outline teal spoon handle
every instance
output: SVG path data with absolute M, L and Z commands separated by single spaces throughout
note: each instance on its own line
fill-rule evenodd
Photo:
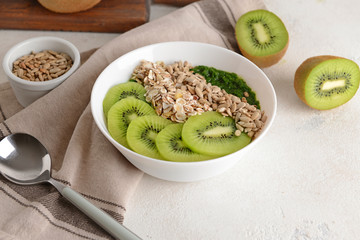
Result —
M 56 187 L 63 196 L 100 226 L 110 234 L 117 239 L 124 240 L 142 240 L 134 233 L 118 222 L 113 218 L 102 210 L 98 208 L 91 203 L 87 200 L 81 195 L 75 191 L 59 182 L 58 182 L 53 179 L 52 178 L 49 182 Z

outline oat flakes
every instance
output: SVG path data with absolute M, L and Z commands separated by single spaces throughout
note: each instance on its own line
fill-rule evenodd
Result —
M 246 97 L 240 98 L 231 94 L 228 94 L 225 90 L 206 82 L 205 78 L 198 74 L 194 74 L 190 69 L 193 67 L 186 61 L 184 62 L 180 61 L 167 65 L 162 62 L 152 62 L 143 60 L 133 71 L 132 78 L 144 86 L 146 90 L 146 100 L 152 103 L 158 115 L 162 116 L 176 122 L 183 123 L 191 116 L 202 113 L 206 111 L 217 111 L 224 116 L 229 116 L 235 119 L 237 130 L 234 134 L 238 135 L 242 132 L 246 132 L 251 137 L 257 137 L 266 122 L 267 117 L 264 112 L 257 109 L 255 105 L 251 105 L 247 102 Z M 243 96 L 250 96 L 246 91 Z

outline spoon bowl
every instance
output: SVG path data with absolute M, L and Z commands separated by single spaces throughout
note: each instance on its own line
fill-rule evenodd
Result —
M 53 185 L 63 196 L 104 229 L 117 239 L 141 239 L 128 229 L 119 223 L 109 215 L 95 206 L 84 198 L 84 197 L 67 186 L 51 178 L 51 159 L 49 153 L 40 141 L 31 135 L 23 133 L 15 133 L 3 138 L 0 142 L 0 172 L 5 178 L 14 183 L 22 185 L 29 185 L 47 182 Z
M 9 180 L 18 184 L 26 185 L 35 184 L 47 181 L 50 179 L 51 159 L 46 149 L 37 139 L 30 135 L 17 133 L 3 139 L 0 143 L 0 171 L 3 176 Z M 24 161 L 24 156 L 26 156 L 26 161 Z

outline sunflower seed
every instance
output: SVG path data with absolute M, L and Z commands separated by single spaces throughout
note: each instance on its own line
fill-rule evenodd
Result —
M 266 115 L 254 106 L 249 104 L 246 99 L 249 94 L 244 92 L 244 97 L 240 98 L 232 94 L 228 94 L 225 90 L 206 82 L 204 77 L 189 70 L 193 68 L 187 61 L 181 62 L 181 61 L 168 65 L 161 62 L 154 63 L 147 61 L 143 61 L 133 70 L 132 78 L 138 82 L 144 84 L 146 91 L 146 100 L 152 103 L 156 109 L 158 114 L 175 122 L 185 122 L 188 117 L 207 111 L 216 111 L 225 116 L 232 117 L 235 121 L 237 130 L 236 133 L 238 135 L 245 131 L 250 137 L 254 138 L 258 136 L 264 125 L 264 118 L 266 121 Z M 152 93 L 155 89 L 159 94 Z
M 13 62 L 13 67 L 12 72 L 17 76 L 23 79 L 33 81 L 41 81 L 50 80 L 58 77 L 62 75 L 70 69 L 73 63 L 71 58 L 67 54 L 63 53 L 59 53 L 51 50 L 46 50 L 38 53 L 33 51 L 28 55 L 24 55 Z

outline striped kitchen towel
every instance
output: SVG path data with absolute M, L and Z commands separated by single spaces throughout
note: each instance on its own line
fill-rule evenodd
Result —
M 17 103 L 9 83 L 0 84 L 0 138 L 12 133 L 21 132 L 29 133 L 39 139 L 49 151 L 52 158 L 52 176 L 82 194 L 90 201 L 122 223 L 129 203 L 138 183 L 142 178 L 143 173 L 128 162 L 105 138 L 94 123 L 89 106 L 90 96 L 93 85 L 98 76 L 107 65 L 122 55 L 137 48 L 154 43 L 169 41 L 193 41 L 214 44 L 238 52 L 234 31 L 235 24 L 240 15 L 254 9 L 265 8 L 261 0 L 205 0 L 190 4 L 171 13 L 120 35 L 110 42 L 93 52 L 82 55 L 84 61 L 80 68 L 60 86 L 24 109 Z M 112 239 L 109 235 L 68 202 L 51 186 L 47 184 L 28 186 L 15 185 L 0 176 L 0 239 L 50 239 L 54 240 L 79 239 Z

